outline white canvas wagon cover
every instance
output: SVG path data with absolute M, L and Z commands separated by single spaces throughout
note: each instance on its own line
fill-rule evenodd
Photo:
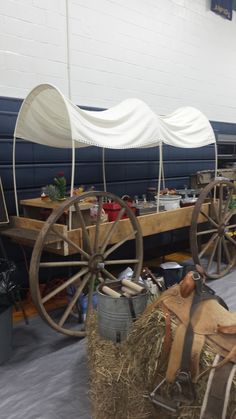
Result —
M 182 107 L 167 116 L 159 116 L 150 109 L 147 104 L 138 99 L 128 99 L 113 107 L 103 111 L 88 111 L 80 109 L 61 93 L 55 86 L 48 84 L 41 84 L 33 89 L 23 101 L 15 127 L 15 137 L 25 139 L 37 143 L 49 146 L 66 148 L 74 147 L 94 146 L 117 149 L 140 148 L 158 146 L 161 142 L 174 146 L 188 148 L 201 147 L 215 142 L 214 132 L 206 116 L 198 110 L 192 107 Z
M 71 196 L 73 192 L 75 169 L 75 148 L 90 146 L 96 146 L 104 149 L 108 148 L 117 149 L 142 148 L 160 146 L 160 154 L 158 184 L 158 192 L 160 190 L 161 173 L 164 177 L 162 155 L 162 143 L 177 147 L 190 148 L 202 147 L 215 142 L 215 173 L 217 169 L 217 153 L 214 132 L 209 121 L 204 114 L 194 107 L 181 107 L 169 115 L 161 116 L 154 113 L 147 104 L 136 98 L 128 99 L 115 106 L 103 111 L 90 111 L 84 110 L 75 105 L 54 86 L 50 84 L 42 84 L 35 87 L 27 96 L 23 102 L 18 115 L 14 132 L 13 155 L 13 181 L 17 215 L 19 215 L 16 180 L 15 151 L 16 138 L 20 138 L 43 145 L 62 148 L 72 148 Z M 104 188 L 106 191 L 105 168 L 105 163 L 103 158 L 103 172 Z

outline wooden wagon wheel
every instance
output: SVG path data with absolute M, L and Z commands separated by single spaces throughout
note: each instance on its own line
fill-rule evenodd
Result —
M 205 270 L 207 277 L 211 279 L 217 279 L 228 273 L 235 264 L 236 256 L 236 221 L 235 217 L 236 211 L 234 198 L 236 194 L 236 187 L 230 181 L 222 179 L 217 179 L 208 184 L 202 191 L 195 205 L 192 216 L 192 221 L 190 231 L 190 242 L 193 260 L 195 264 L 200 264 Z
M 92 301 L 95 281 L 104 281 L 105 279 L 116 280 L 117 269 L 122 270 L 124 266 L 132 266 L 134 279 L 138 279 L 142 268 L 143 254 L 142 233 L 138 222 L 133 212 L 124 201 L 111 193 L 94 191 L 70 198 L 61 204 L 59 208 L 55 209 L 49 217 L 39 234 L 33 250 L 30 267 L 30 286 L 33 300 L 42 318 L 54 329 L 67 335 L 81 337 L 86 335 L 86 325 L 93 305 Z M 74 250 L 74 256 L 68 255 L 65 261 L 52 260 L 48 262 L 43 260 L 45 245 L 48 235 L 54 233 L 63 241 Z M 62 216 L 70 210 L 74 211 L 80 226 L 74 233 L 79 234 L 82 229 L 83 245 L 79 247 L 77 239 L 72 240 L 54 228 L 54 224 L 59 222 Z M 48 271 L 63 269 L 73 270 L 65 280 L 45 295 L 41 293 L 40 280 L 42 273 L 46 277 Z M 72 285 L 75 291 L 63 313 L 57 319 L 47 310 L 46 303 Z M 96 202 L 96 219 L 93 236 L 89 234 L 80 206 L 84 202 Z M 102 224 L 103 205 L 108 199 L 119 205 L 119 210 L 115 221 L 106 225 L 106 236 Z M 87 292 L 87 307 L 86 320 L 84 326 L 75 319 L 75 313 L 78 302 L 84 292 Z M 132 259 L 114 259 L 114 252 L 120 249 L 130 239 L 135 239 L 130 246 L 132 254 Z M 128 219 L 128 229 L 112 242 L 112 235 L 120 231 L 119 222 L 125 214 Z

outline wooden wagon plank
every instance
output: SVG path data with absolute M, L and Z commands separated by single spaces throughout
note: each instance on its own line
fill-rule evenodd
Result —
M 14 227 L 3 230 L 1 234 L 9 237 L 15 241 L 24 242 L 32 242 L 33 245 L 38 236 L 39 232 L 38 230 L 34 230 L 25 228 L 15 228 Z M 58 243 L 62 240 L 58 239 L 57 235 L 52 233 L 47 236 L 45 243 L 46 245 Z
M 192 214 L 194 206 L 189 206 L 191 207 L 180 208 L 173 210 L 157 213 L 150 214 L 137 217 L 141 227 L 143 237 L 165 232 L 185 227 L 189 227 L 191 223 Z M 119 221 L 109 242 L 109 244 L 113 244 L 118 242 L 122 240 L 126 237 L 132 232 L 132 228 L 129 219 L 124 219 Z M 104 240 L 107 234 L 113 223 L 101 223 L 100 230 L 100 238 L 99 242 L 101 245 Z M 95 226 L 88 226 L 87 229 L 92 243 L 94 242 L 95 232 Z M 199 222 L 204 222 L 207 220 L 202 216 L 199 217 Z M 209 208 L 209 204 L 205 204 L 205 212 L 208 213 Z
M 42 228 L 46 223 L 43 221 L 22 217 L 15 216 L 11 216 L 8 228 L 2 229 L 1 234 L 6 236 L 16 243 L 28 246 L 33 247 L 37 239 L 39 233 Z M 57 235 L 50 232 L 46 240 L 46 244 L 44 250 L 61 255 L 65 255 L 65 245 L 61 239 Z M 58 224 L 54 224 L 55 229 L 63 234 L 67 234 L 67 226 Z
M 71 230 L 67 232 L 67 237 L 80 247 L 83 248 L 82 237 L 82 229 L 80 228 L 72 230 Z M 79 253 L 78 252 L 74 247 L 69 244 L 67 247 L 67 248 L 68 255 Z
M 19 228 L 23 228 L 33 230 L 41 230 L 44 225 L 45 225 L 45 221 L 42 221 L 25 217 L 11 216 L 9 225 L 10 227 Z M 55 224 L 54 226 L 56 230 L 61 232 L 65 234 L 67 231 L 67 226 L 62 224 Z
M 31 198 L 29 199 L 25 199 L 20 201 L 20 203 L 24 208 L 25 206 L 50 209 L 54 209 L 59 207 L 67 201 L 68 201 L 68 199 L 64 201 L 56 201 L 46 200 L 39 198 Z M 92 204 L 93 203 L 81 203 L 80 201 L 79 205 L 81 210 L 86 210 L 91 208 Z
M 190 206 L 188 207 L 175 209 L 154 214 L 147 215 L 138 217 L 139 222 L 143 233 L 143 236 L 147 236 L 151 235 L 165 232 L 173 230 L 180 228 L 189 227 L 191 224 L 192 214 L 194 206 Z M 199 217 L 199 222 L 204 222 L 207 220 L 202 216 Z M 206 214 L 208 211 L 208 204 L 205 204 L 205 208 Z

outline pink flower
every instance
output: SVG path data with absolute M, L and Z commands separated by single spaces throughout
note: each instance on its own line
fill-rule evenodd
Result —
M 57 176 L 60 177 L 64 177 L 64 175 L 65 175 L 63 171 L 59 172 L 58 172 Z

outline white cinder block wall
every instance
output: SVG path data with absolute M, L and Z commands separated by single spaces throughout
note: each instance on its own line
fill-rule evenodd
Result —
M 68 72 L 70 76 L 71 98 L 76 104 L 104 107 L 109 107 L 128 97 L 137 97 L 145 101 L 152 109 L 161 114 L 170 113 L 180 106 L 190 105 L 199 108 L 212 120 L 236 123 L 236 11 L 232 21 L 225 20 L 210 11 L 210 0 L 1 0 L 0 5 L 0 96 L 24 97 L 37 84 L 47 82 L 55 84 L 64 94 L 69 95 Z

